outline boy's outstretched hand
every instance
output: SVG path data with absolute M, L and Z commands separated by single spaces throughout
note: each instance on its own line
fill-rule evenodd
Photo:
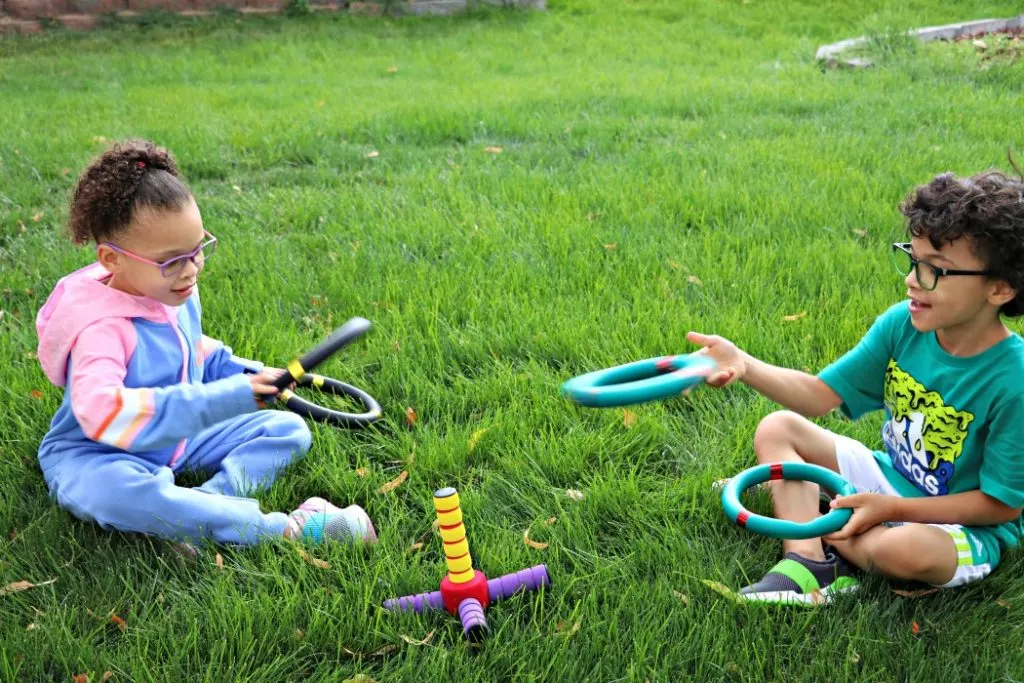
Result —
M 831 502 L 830 507 L 836 509 L 848 508 L 853 510 L 853 514 L 849 521 L 837 532 L 823 537 L 827 542 L 847 540 L 885 522 L 894 520 L 897 497 L 873 493 L 857 493 L 846 496 L 838 496 Z
M 703 346 L 698 353 L 710 356 L 718 364 L 718 370 L 707 378 L 706 384 L 716 388 L 725 387 L 742 378 L 746 372 L 746 364 L 743 353 L 731 341 L 716 335 L 706 335 L 692 331 L 687 334 L 687 341 Z

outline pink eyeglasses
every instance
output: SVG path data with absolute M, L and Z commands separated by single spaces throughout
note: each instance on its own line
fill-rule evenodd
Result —
M 188 261 L 192 261 L 198 268 L 202 268 L 207 260 L 216 251 L 217 239 L 211 234 L 204 230 L 204 234 L 209 238 L 194 250 L 188 253 L 170 259 L 161 263 L 145 258 L 108 242 L 101 243 L 117 252 L 141 262 L 158 267 L 163 277 L 173 277 L 180 273 Z

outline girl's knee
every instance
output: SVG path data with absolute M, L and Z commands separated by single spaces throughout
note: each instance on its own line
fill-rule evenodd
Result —
M 293 445 L 295 450 L 304 453 L 310 449 L 312 441 L 311 432 L 305 420 L 295 413 L 280 411 L 273 411 L 274 419 L 267 425 L 267 429 L 273 436 L 289 440 Z

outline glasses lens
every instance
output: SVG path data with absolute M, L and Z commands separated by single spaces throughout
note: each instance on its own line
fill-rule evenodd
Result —
M 935 288 L 938 279 L 938 275 L 933 266 L 923 262 L 919 262 L 917 268 L 916 276 L 920 287 L 926 290 L 931 290 Z
M 161 272 L 164 277 L 171 277 L 175 276 L 181 272 L 188 257 L 181 256 L 183 257 L 177 257 L 161 265 Z
M 216 250 L 218 244 L 216 240 L 212 240 L 204 244 L 201 252 L 197 257 L 197 264 L 200 264 L 211 257 Z
M 906 276 L 910 273 L 912 266 L 911 257 L 909 253 L 899 246 L 895 246 L 892 253 L 895 267 L 901 275 Z

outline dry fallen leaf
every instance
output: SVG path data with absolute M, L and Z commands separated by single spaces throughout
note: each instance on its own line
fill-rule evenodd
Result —
M 104 683 L 112 678 L 113 674 L 111 671 L 105 671 L 101 679 L 101 683 Z
M 489 431 L 489 428 L 482 428 L 474 431 L 471 436 L 468 443 L 469 451 L 472 452 L 475 448 L 480 439 Z
M 437 530 L 441 525 L 441 524 L 440 520 L 436 519 L 434 519 L 432 523 L 432 528 L 433 530 Z
M 325 105 L 326 104 L 324 100 L 321 100 L 316 103 L 316 108 L 323 108 Z
M 355 474 L 360 477 L 366 477 L 368 473 L 368 469 L 364 467 L 360 467 L 355 470 Z
M 892 592 L 900 596 L 908 598 L 916 598 L 940 592 L 940 588 L 932 588 L 930 589 L 926 589 L 910 591 L 893 589 Z
M 692 284 L 699 286 L 703 285 L 702 281 L 695 275 L 690 275 L 687 277 L 687 281 Z
M 344 680 L 343 683 L 376 683 L 375 679 L 372 678 L 364 674 L 356 674 L 354 677 Z M 367 655 L 372 657 L 372 652 L 371 655 Z
M 554 524 L 557 520 L 557 516 L 553 516 L 544 521 L 544 525 L 546 526 L 550 526 Z
M 351 650 L 343 647 L 343 651 L 350 656 L 356 658 L 361 658 L 365 657 L 369 658 L 385 656 L 397 650 L 397 646 L 388 644 L 367 653 L 357 652 Z M 372 680 L 365 677 L 365 676 L 361 679 L 345 679 L 348 681 Z M 362 674 L 357 676 L 363 676 Z
M 484 148 L 485 152 L 493 154 L 500 154 L 503 150 L 503 148 L 499 146 L 489 146 Z
M 48 585 L 57 582 L 56 578 L 44 582 L 36 584 L 26 581 L 21 581 L 10 583 L 0 589 L 0 596 L 10 594 Z
M 609 252 L 614 251 L 618 248 L 616 243 L 608 243 L 603 245 L 604 249 Z
M 1004 608 L 1008 609 L 1012 606 L 1009 600 L 1000 598 L 996 601 L 997 605 L 998 605 Z
M 920 633 L 920 628 L 919 624 L 915 621 L 912 621 L 912 623 L 911 627 L 912 633 L 916 635 Z
M 372 151 L 366 154 L 366 158 L 375 158 L 379 157 L 379 151 L 375 150 Z
M 576 621 L 566 631 L 567 621 L 561 620 L 556 625 L 556 632 L 566 637 L 570 637 L 580 630 L 581 625 L 581 621 Z
M 861 229 L 853 229 L 852 232 L 857 236 L 861 238 L 866 238 L 868 233 L 867 234 L 867 230 Z
M 122 633 L 126 631 L 127 627 L 125 620 L 119 616 L 115 614 L 110 614 L 110 622 L 116 624 Z
M 524 544 L 534 549 L 543 550 L 547 548 L 549 544 L 534 541 L 529 538 L 529 527 L 525 531 L 524 529 L 523 538 Z
M 722 583 L 705 579 L 701 579 L 701 581 L 705 586 L 731 600 L 736 601 L 737 597 L 733 591 Z
M 414 542 L 410 547 L 408 551 L 409 552 L 414 552 L 418 551 L 422 549 L 424 545 L 422 542 Z
M 388 67 L 387 72 L 393 74 L 398 72 L 399 68 L 396 66 L 392 66 Z
M 39 222 L 43 217 L 44 216 L 44 212 L 43 211 L 39 211 L 32 216 L 32 220 L 35 222 Z
M 669 259 L 667 263 L 672 269 L 677 270 L 681 269 L 681 265 L 673 260 Z
M 321 569 L 330 569 L 331 565 L 327 562 L 318 558 L 312 556 L 307 553 L 301 548 L 297 548 L 298 555 L 309 564 Z
M 242 193 L 242 189 L 239 185 L 235 184 L 237 185 L 232 185 L 232 189 L 237 193 Z
M 412 427 L 418 419 L 416 411 L 411 407 L 407 407 L 405 413 L 405 417 L 407 426 Z
M 34 399 L 41 400 L 44 396 L 41 390 L 37 389 L 32 389 L 29 395 Z
M 34 630 L 39 627 L 38 626 L 37 624 L 33 622 L 34 623 L 29 623 L 26 627 L 25 631 L 30 631 Z
M 400 345 L 399 343 L 396 339 L 392 344 L 391 349 L 392 347 L 392 351 L 396 352 L 400 351 Z
M 66 168 L 62 168 L 61 172 L 62 176 L 68 176 L 70 173 L 70 169 L 65 167 Z
M 678 591 L 674 590 L 672 592 L 675 597 L 686 606 L 689 606 L 690 602 L 689 598 L 684 594 Z
M 633 411 L 628 409 L 624 409 L 623 421 L 624 427 L 631 428 L 635 426 L 637 422 L 637 416 Z
M 859 665 L 861 661 L 861 657 L 859 653 L 853 652 L 848 658 L 849 662 L 854 665 Z
M 434 636 L 435 631 L 431 631 L 421 640 L 417 640 L 403 634 L 399 636 L 406 642 L 412 645 L 426 645 L 430 643 Z
M 73 679 L 74 683 L 89 683 L 89 677 L 87 673 L 82 673 L 80 674 L 76 674 Z
M 389 493 L 395 489 L 407 479 L 409 475 L 408 471 L 403 470 L 396 478 L 386 483 L 380 487 L 379 492 L 383 494 Z
M 980 50 L 987 50 L 987 44 L 982 40 L 974 40 L 972 43 L 974 47 Z
M 575 501 L 582 501 L 586 495 L 582 491 L 574 489 L 566 489 L 566 495 L 571 499 Z
M 294 634 L 295 639 L 300 640 L 302 640 L 305 636 L 305 632 L 299 629 L 297 629 Z
M 807 315 L 807 311 L 802 311 L 796 314 L 783 316 L 783 320 L 787 322 L 791 322 L 796 321 L 803 318 Z
M 223 570 L 224 564 L 223 558 L 221 554 L 217 553 L 215 557 L 215 564 L 218 570 Z

